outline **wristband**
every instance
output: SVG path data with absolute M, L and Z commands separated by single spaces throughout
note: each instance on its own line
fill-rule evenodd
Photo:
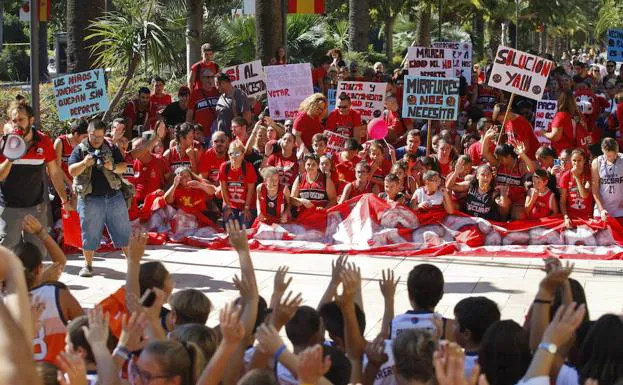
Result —
M 118 345 L 113 351 L 113 355 L 119 356 L 120 357 L 126 360 L 128 360 L 130 356 L 130 351 L 126 347 L 122 345 Z
M 279 361 L 280 357 L 286 349 L 287 348 L 285 344 L 284 344 L 277 350 L 273 358 L 274 360 L 275 366 Z
M 534 299 L 533 303 L 538 304 L 546 304 L 551 305 L 552 303 L 552 301 L 550 300 L 546 300 L 537 298 L 535 299 Z

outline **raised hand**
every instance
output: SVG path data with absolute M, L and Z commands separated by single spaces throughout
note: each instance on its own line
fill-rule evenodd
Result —
M 57 376 L 58 383 L 61 385 L 88 385 L 86 365 L 83 358 L 78 354 L 63 352 L 61 352 L 57 358 L 57 362 L 59 369 Z
M 342 272 L 345 268 L 346 265 L 348 261 L 348 256 L 344 254 L 342 254 L 336 259 L 338 260 L 333 260 L 331 266 L 332 270 L 331 271 L 331 282 L 336 284 L 340 282 L 340 277 Z
M 379 367 L 386 362 L 387 362 L 388 358 L 387 354 L 385 352 L 385 342 L 381 335 L 378 335 L 372 342 L 368 342 L 365 349 L 365 353 L 367 358 L 369 362 Z
M 526 149 L 525 143 L 522 141 L 520 141 L 515 144 L 514 149 L 515 153 L 520 156 L 525 153 Z
M 130 236 L 128 248 L 128 255 L 126 255 L 128 262 L 139 263 L 144 255 L 148 236 L 146 231 L 141 227 L 139 226 L 132 229 L 132 232 Z
M 41 224 L 38 220 L 38 219 L 33 216 L 29 214 L 24 217 L 22 229 L 26 232 L 34 235 L 39 234 L 42 230 L 43 232 L 43 228 Z
M 342 294 L 336 296 L 336 302 L 341 306 L 345 307 L 354 304 L 354 300 L 358 286 L 357 283 L 358 281 L 356 272 L 352 270 L 346 270 L 342 272 L 341 277 L 342 286 L 343 286 Z
M 327 373 L 331 366 L 331 361 L 330 356 L 323 357 L 323 349 L 321 345 L 316 345 L 306 349 L 299 354 L 298 357 L 297 373 L 300 384 L 317 384 L 321 377 L 322 377 Z
M 561 305 L 557 311 L 553 319 L 545 331 L 543 337 L 543 342 L 548 343 L 552 343 L 558 347 L 566 343 L 574 334 L 576 330 L 582 322 L 586 312 L 586 308 L 584 304 L 582 304 L 576 307 L 576 303 L 573 302 L 567 306 Z
M 393 270 L 388 268 L 387 270 L 382 270 L 382 277 L 379 281 L 379 286 L 382 294 L 384 298 L 394 298 L 396 290 L 397 285 L 400 280 L 400 276 L 398 279 L 394 280 L 394 274 Z
M 443 344 L 434 354 L 433 363 L 438 385 L 477 385 L 480 372 L 480 368 L 478 364 L 474 365 L 470 378 L 465 378 L 464 369 L 465 371 L 465 357 L 464 350 L 456 343 Z
M 280 302 L 277 305 L 273 311 L 272 319 L 275 326 L 279 328 L 286 324 L 294 315 L 302 303 L 303 299 L 301 293 L 299 293 L 291 299 L 293 293 L 290 291 L 284 299 Z
M 230 220 L 225 225 L 227 234 L 228 232 L 230 242 L 233 248 L 238 251 L 248 251 L 249 247 L 247 235 L 245 230 L 240 226 L 239 222 L 234 220 Z
M 285 292 L 291 283 L 293 278 L 290 276 L 286 282 L 285 277 L 289 270 L 289 266 L 280 266 L 277 271 L 274 278 L 274 288 L 273 292 L 278 294 L 280 298 Z
M 146 314 L 141 311 L 139 312 L 133 312 L 129 318 L 127 314 L 124 314 L 122 320 L 122 330 L 119 341 L 119 345 L 126 347 L 130 351 L 132 352 L 140 350 L 145 346 L 147 341 L 143 339 L 143 333 L 148 324 Z
M 41 274 L 39 278 L 39 282 L 43 282 L 58 281 L 60 278 L 64 270 L 64 264 L 56 262 L 46 267 Z
M 241 298 L 246 301 L 248 301 L 256 296 L 257 292 L 254 288 L 253 282 L 250 282 L 250 280 L 242 279 L 240 279 L 236 274 L 233 278 L 234 285 L 240 293 Z
M 259 343 L 260 350 L 266 354 L 274 355 L 284 344 L 283 341 L 279 335 L 277 330 L 273 325 L 262 324 L 258 329 L 255 335 L 255 337 Z
M 240 319 L 241 307 L 237 306 L 233 303 L 228 303 L 221 311 L 219 317 L 220 325 L 220 329 L 223 336 L 222 343 L 228 346 L 235 347 L 241 342 L 245 334 L 245 329 L 243 323 Z
M 551 264 L 550 270 L 540 283 L 539 289 L 553 296 L 556 290 L 562 286 L 568 279 L 574 268 L 574 264 L 567 262 L 564 267 L 561 265 Z
M 104 314 L 101 307 L 96 307 L 88 313 L 88 326 L 83 326 L 82 329 L 89 344 L 92 347 L 96 345 L 102 345 L 106 346 L 109 334 L 109 322 L 110 314 L 108 313 Z

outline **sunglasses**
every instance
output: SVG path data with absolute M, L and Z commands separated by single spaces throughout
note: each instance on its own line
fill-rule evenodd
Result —
M 239 157 L 243 154 L 239 151 L 235 151 L 237 152 L 231 152 L 227 154 L 231 157 Z
M 350 106 L 345 106 L 341 105 L 343 106 L 338 106 L 338 109 L 346 109 Z

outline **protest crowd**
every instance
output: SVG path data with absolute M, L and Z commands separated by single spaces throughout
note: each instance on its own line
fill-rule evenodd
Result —
M 542 89 L 515 81 L 517 95 L 489 85 L 500 82 L 494 64 L 471 67 L 450 83 L 414 77 L 409 67 L 386 74 L 382 62 L 361 70 L 355 62 L 345 63 L 339 50 L 333 49 L 310 70 L 311 88 L 292 112 L 272 109 L 234 84 L 231 75 L 214 62 L 211 44 L 202 45 L 202 60 L 193 66 L 187 84 L 178 88 L 175 101 L 166 91 L 166 80 L 155 76 L 109 125 L 98 118 L 75 120 L 70 133 L 54 139 L 34 125 L 34 111 L 23 99 L 9 105 L 5 133 L 22 136 L 27 152 L 16 158 L 0 154 L 1 250 L 0 277 L 4 280 L 5 302 L 0 304 L 0 340 L 4 347 L 0 372 L 1 384 L 232 384 L 507 385 L 615 385 L 623 382 L 623 320 L 612 313 L 591 322 L 583 289 L 571 276 L 574 267 L 550 258 L 524 325 L 501 319 L 497 303 L 485 297 L 469 297 L 456 304 L 453 320 L 444 318 L 434 311 L 444 294 L 444 274 L 431 264 L 416 265 L 405 280 L 411 309 L 393 309 L 398 280 L 387 270 L 378 284 L 385 304 L 381 334 L 367 342 L 360 269 L 343 255 L 333 261 L 331 281 L 317 307 L 301 306 L 306 293 L 289 293 L 288 267 L 279 268 L 271 299 L 260 298 L 246 230 L 263 225 L 284 225 L 366 197 L 422 215 L 462 215 L 503 223 L 559 217 L 568 230 L 590 220 L 606 223 L 623 219 L 623 154 L 623 70 L 594 54 L 571 53 L 559 61 L 530 55 L 535 73 L 545 74 L 547 84 Z M 149 234 L 162 225 L 162 212 L 175 218 L 175 225 L 223 229 L 239 257 L 240 271 L 233 281 L 241 296 L 221 310 L 218 328 L 205 326 L 213 304 L 199 289 L 174 290 L 174 279 L 161 262 L 141 262 Z M 86 314 L 67 286 L 58 281 L 67 260 L 60 224 L 72 215 L 77 219 L 85 264 L 79 276 L 92 277 L 94 256 L 105 236 L 127 259 L 126 284 Z M 286 70 L 287 54 L 280 48 L 262 87 L 245 87 L 249 93 L 267 88 L 268 97 L 289 97 L 293 90 L 270 88 L 270 73 Z M 498 64 L 513 65 L 518 57 L 523 71 L 529 67 L 519 51 L 508 51 Z M 525 90 L 538 94 L 538 99 L 522 96 Z M 278 334 L 284 327 L 288 344 Z M 47 254 L 54 264 L 42 265 Z M 539 128 L 548 112 L 553 117 Z M 421 106 L 444 104 L 435 110 Z

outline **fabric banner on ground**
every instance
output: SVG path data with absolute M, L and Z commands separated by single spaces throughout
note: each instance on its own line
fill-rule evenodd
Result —
M 301 102 L 306 98 L 313 93 L 311 66 L 309 63 L 293 64 L 268 66 L 264 68 L 266 79 L 266 85 L 268 97 L 268 104 L 271 117 L 275 120 L 294 119 L 298 111 Z
M 351 98 L 352 108 L 360 112 L 362 119 L 368 121 L 374 118 L 380 117 L 383 111 L 386 92 L 387 83 L 350 81 L 338 81 L 336 95 L 338 96 L 345 92 Z
M 561 215 L 537 220 L 516 221 L 511 223 L 490 222 L 484 219 L 462 215 L 447 215 L 442 210 L 421 214 L 401 205 L 391 205 L 371 194 L 367 194 L 352 199 L 328 210 L 310 210 L 302 212 L 294 222 L 287 224 L 269 224 L 256 222 L 249 232 L 251 249 L 289 253 L 337 253 L 411 256 L 466 255 L 532 257 L 556 256 L 563 258 L 604 259 L 623 259 L 623 228 L 616 219 L 609 219 L 606 224 L 600 220 L 573 220 L 574 228 L 566 230 Z M 151 196 L 145 208 L 143 222 L 138 219 L 134 222 L 150 231 L 150 244 L 175 242 L 212 249 L 230 249 L 226 234 L 213 225 L 205 225 L 191 214 L 170 207 L 163 203 L 161 196 Z M 73 221 L 72 226 L 79 226 L 79 222 Z M 76 229 L 64 229 L 74 233 Z
M 449 78 L 455 76 L 455 70 L 453 66 L 453 50 L 448 48 L 409 47 L 407 52 L 408 66 L 408 74 L 412 76 L 444 77 Z
M 223 69 L 223 72 L 227 74 L 232 81 L 233 86 L 240 89 L 250 97 L 257 97 L 266 94 L 265 76 L 263 67 L 260 60 L 251 62 L 229 67 Z
M 432 44 L 432 48 L 448 48 L 453 50 L 453 65 L 455 73 L 452 77 L 460 78 L 461 75 L 465 77 L 467 84 L 471 84 L 472 72 L 472 44 L 469 42 L 436 42 Z
M 549 74 L 554 67 L 554 63 L 549 60 L 511 48 L 500 45 L 495 58 L 488 84 L 490 86 L 535 100 L 541 100 L 542 96 L 544 92 Z

